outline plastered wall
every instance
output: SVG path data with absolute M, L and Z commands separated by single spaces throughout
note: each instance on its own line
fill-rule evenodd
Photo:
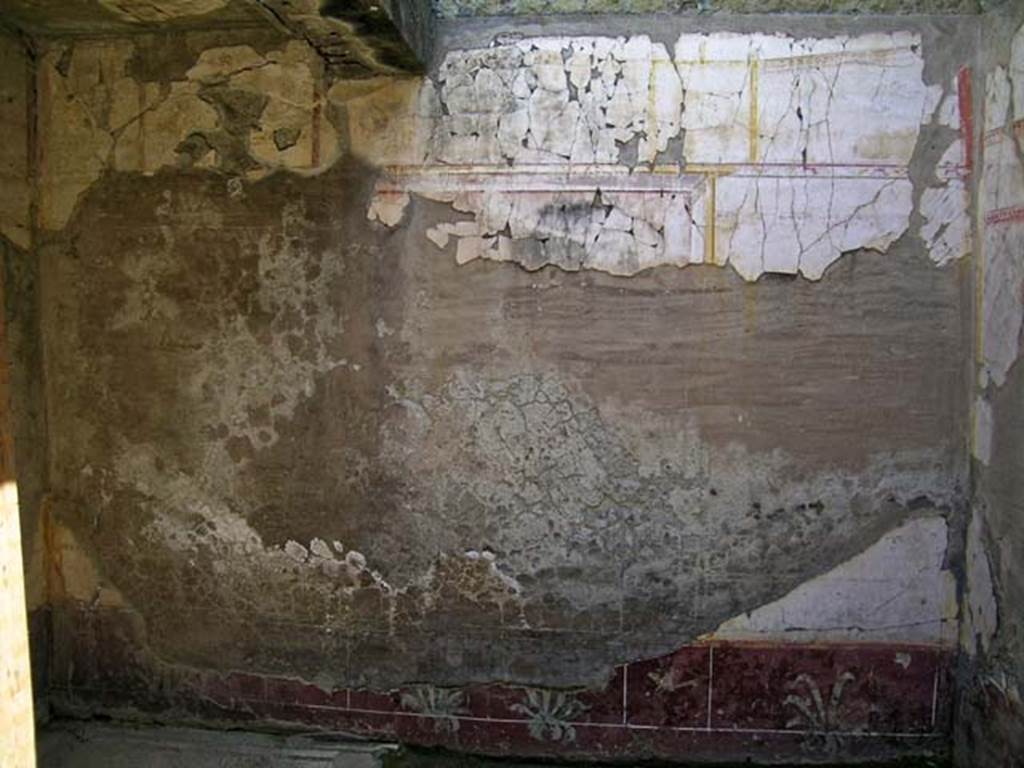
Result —
M 979 229 L 982 234 L 978 258 L 979 305 L 973 448 L 975 488 L 967 546 L 967 588 L 962 629 L 965 665 L 958 747 L 963 765 L 1014 766 L 1022 764 L 1022 708 L 1020 695 L 1022 662 L 1019 565 L 1024 534 L 1020 522 L 1023 471 L 1021 442 L 1022 392 L 1019 354 L 1024 283 L 1024 207 L 1024 164 L 1021 149 L 1021 128 L 1024 115 L 1024 36 L 1020 11 L 1009 6 L 989 18 L 986 35 L 991 44 L 981 53 L 986 69 L 982 141 L 983 167 L 979 185 Z
M 892 688 L 873 689 L 860 656 L 841 654 L 813 671 L 813 687 L 847 703 L 828 711 L 800 710 L 812 672 L 797 660 L 749 697 L 734 655 L 734 693 L 700 722 L 709 734 L 735 730 L 730 702 L 759 701 L 774 714 L 742 716 L 750 737 L 793 722 L 795 749 L 855 751 L 861 735 L 899 730 L 940 749 L 946 714 L 943 664 L 956 643 L 957 581 L 965 522 L 973 270 L 970 260 L 971 28 L 947 22 L 852 22 L 840 36 L 816 22 L 765 21 L 742 33 L 636 19 L 598 29 L 581 20 L 556 33 L 478 23 L 425 78 L 334 81 L 306 45 L 270 35 L 254 40 L 195 33 L 174 45 L 155 35 L 49 44 L 38 62 L 38 317 L 46 411 L 48 596 L 54 607 L 53 699 L 64 713 L 140 709 L 188 707 L 174 692 L 197 676 L 243 672 L 330 690 L 362 691 L 424 719 L 432 739 L 470 733 L 469 685 L 522 685 L 523 751 L 583 743 L 599 707 L 575 700 L 576 691 L 614 691 L 625 739 L 634 727 L 616 670 L 708 643 L 755 643 L 789 665 L 810 644 L 868 643 L 885 657 Z M 252 701 L 274 701 L 262 677 L 254 694 L 234 691 L 202 718 L 262 717 Z M 657 695 L 689 695 L 689 682 L 659 673 Z
M 10 280 L 18 272 L 31 240 L 30 194 L 29 109 L 31 73 L 23 40 L 0 33 L 0 129 L 6 139 L 0 153 L 0 339 L 0 660 L 0 722 L 0 763 L 17 768 L 26 768 L 35 764 L 33 718 L 33 686 L 25 597 L 35 598 L 35 606 L 45 601 L 43 591 L 30 588 L 41 581 L 40 559 L 31 556 L 39 529 L 19 498 L 19 479 L 16 472 L 15 447 L 23 421 L 12 406 L 12 389 L 21 386 L 25 380 L 13 366 L 19 364 L 23 328 L 18 325 L 18 311 L 7 299 L 19 290 Z M 27 449 L 26 462 L 32 459 L 32 449 Z

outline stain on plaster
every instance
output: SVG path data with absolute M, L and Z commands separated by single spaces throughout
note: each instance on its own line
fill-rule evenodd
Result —
M 425 62 L 430 61 L 434 31 L 434 18 L 425 4 L 401 0 L 331 2 L 327 0 L 254 0 L 297 38 L 307 41 L 320 57 L 331 75 L 350 79 L 392 75 L 402 76 L 421 72 Z
M 40 224 L 48 230 L 60 229 L 68 220 L 81 194 L 109 170 L 151 174 L 164 167 L 207 167 L 251 180 L 281 169 L 301 173 L 319 173 L 337 159 L 339 151 L 338 133 L 322 109 L 320 60 L 306 44 L 294 41 L 262 53 L 247 45 L 212 48 L 203 51 L 183 77 L 168 82 L 141 80 L 134 76 L 143 43 L 126 39 L 106 42 L 79 42 L 47 52 L 40 65 L 44 104 L 42 129 L 51 140 L 46 143 L 40 178 Z M 279 147 L 274 135 L 282 130 L 295 139 Z
M 742 309 L 722 311 L 739 282 L 730 274 L 672 273 L 685 282 L 665 293 L 664 277 L 642 277 L 630 297 L 609 286 L 552 287 L 550 300 L 533 284 L 552 275 L 424 259 L 362 218 L 373 177 L 363 166 L 342 164 L 319 176 L 280 174 L 230 187 L 222 175 L 197 168 L 109 175 L 87 192 L 70 227 L 45 248 L 47 292 L 57 300 L 46 312 L 50 399 L 54 413 L 55 511 L 107 584 L 144 618 L 153 649 L 159 656 L 201 666 L 242 666 L 377 685 L 429 677 L 438 683 L 501 678 L 581 684 L 630 656 L 663 652 L 847 559 L 899 521 L 935 508 L 954 505 L 957 492 L 931 429 L 906 417 L 880 419 L 887 435 L 872 436 L 871 418 L 857 418 L 864 457 L 827 451 L 853 398 L 870 397 L 874 414 L 891 406 L 871 378 L 829 407 L 809 368 L 795 367 L 793 383 L 822 412 L 785 417 L 798 427 L 788 437 L 750 414 L 684 405 L 708 401 L 698 375 L 691 394 L 629 383 L 650 365 L 626 365 L 637 352 L 593 349 L 606 375 L 578 370 L 588 328 L 607 344 L 639 317 L 684 329 L 680 314 L 722 322 L 716 354 L 743 357 Z M 667 339 L 666 356 L 711 373 L 697 343 L 650 328 L 630 336 Z M 913 350 L 939 351 L 942 339 L 923 343 L 915 331 L 883 319 L 906 342 L 913 369 L 934 371 Z M 907 264 L 922 295 L 942 296 L 937 269 Z M 865 351 L 853 358 L 890 380 L 903 365 Z M 882 292 L 896 268 L 862 262 L 857 273 Z M 736 403 L 754 395 L 730 394 L 736 375 L 723 368 L 707 391 Z M 858 328 L 881 313 L 831 294 Z M 822 285 L 802 298 L 778 285 L 778 301 L 813 308 Z M 599 317 L 577 309 L 588 296 L 605 295 Z M 413 214 L 408 237 L 419 241 L 428 225 Z M 462 275 L 471 282 L 453 298 L 452 279 Z M 841 312 L 826 329 L 847 334 Z M 829 292 L 853 284 L 837 278 L 827 283 Z M 900 445 L 898 458 L 871 448 Z M 336 190 L 347 190 L 353 204 L 339 204 Z
M 28 249 L 31 242 L 31 175 L 29 163 L 29 114 L 31 70 L 22 40 L 0 33 L 0 127 L 7 139 L 0 148 L 0 237 L 6 238 L 19 248 Z
M 204 15 L 222 9 L 228 0 L 148 0 L 144 2 L 134 2 L 130 0 L 98 0 L 99 4 L 123 20 L 135 23 L 155 23 L 183 17 Z
M 48 172 L 54 228 L 43 249 L 50 400 L 54 415 L 55 516 L 95 575 L 144 619 L 154 653 L 197 666 L 253 668 L 361 685 L 429 679 L 439 684 L 498 678 L 572 685 L 603 679 L 609 665 L 673 648 L 847 560 L 900 522 L 955 506 L 958 499 L 956 401 L 957 289 L 950 275 L 896 243 L 888 255 L 852 254 L 813 287 L 765 280 L 752 295 L 730 269 L 650 270 L 622 282 L 594 270 L 570 275 L 543 266 L 581 267 L 589 256 L 569 246 L 577 215 L 600 219 L 597 237 L 645 242 L 664 263 L 669 231 L 687 213 L 691 243 L 704 236 L 698 198 L 709 182 L 676 169 L 669 189 L 647 187 L 622 157 L 656 168 L 686 149 L 678 101 L 656 98 L 679 71 L 652 43 L 613 43 L 650 57 L 596 59 L 599 41 L 587 38 L 570 68 L 563 46 L 494 48 L 495 61 L 521 61 L 506 74 L 534 72 L 526 87 L 525 157 L 566 161 L 563 137 L 544 132 L 530 105 L 558 102 L 589 133 L 620 135 L 607 149 L 628 189 L 579 195 L 507 218 L 495 233 L 519 244 L 514 261 L 536 271 L 506 270 L 481 258 L 425 259 L 445 237 L 457 256 L 498 197 L 415 192 L 384 216 L 407 225 L 394 231 L 365 221 L 368 203 L 383 211 L 376 169 L 334 149 L 313 163 L 319 80 L 305 48 L 216 47 L 167 84 L 124 74 L 139 55 L 134 43 L 81 44 L 50 60 L 46 76 L 63 102 L 52 114 L 85 116 L 77 148 L 56 141 L 51 158 L 71 158 Z M 469 79 L 453 65 L 450 81 L 337 83 L 325 101 L 342 112 L 354 156 L 425 162 L 437 152 L 480 151 L 441 96 L 450 87 L 476 88 L 483 62 Z M 621 111 L 624 120 L 604 127 L 568 107 L 611 70 L 600 115 Z M 628 249 L 607 248 L 624 275 L 641 271 Z M 539 227 L 547 227 L 550 251 L 529 250 Z M 798 333 L 807 352 L 777 364 Z

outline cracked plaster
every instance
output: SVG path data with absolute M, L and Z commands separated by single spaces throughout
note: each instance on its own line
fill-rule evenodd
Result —
M 67 230 L 46 245 L 48 397 L 54 421 L 54 524 L 65 528 L 146 625 L 146 644 L 160 657 L 198 666 L 242 666 L 356 685 L 513 679 L 549 684 L 595 681 L 628 655 L 665 653 L 745 608 L 768 601 L 852 555 L 921 508 L 953 507 L 957 496 L 950 452 L 936 429 L 948 429 L 943 375 L 923 406 L 906 413 L 888 380 L 942 367 L 951 340 L 912 312 L 886 318 L 893 276 L 914 268 L 906 284 L 937 301 L 943 317 L 956 306 L 949 280 L 925 264 L 903 267 L 869 255 L 857 264 L 860 286 L 832 274 L 821 287 L 775 283 L 758 290 L 766 318 L 789 306 L 815 345 L 855 344 L 856 368 L 831 355 L 780 369 L 775 362 L 784 333 L 765 336 L 767 351 L 751 353 L 735 275 L 673 271 L 674 287 L 640 275 L 628 297 L 604 275 L 550 275 L 567 283 L 540 288 L 520 270 L 466 270 L 395 243 L 388 252 L 358 206 L 330 203 L 337 189 L 363 202 L 372 182 L 364 166 L 310 177 L 276 174 L 231 192 L 217 174 L 194 168 L 153 175 L 113 174 L 86 195 Z M 862 438 L 840 452 L 834 436 L 855 428 Z M 842 306 L 825 314 L 819 305 L 822 287 Z M 771 390 L 745 388 L 744 383 L 780 375 Z M 850 374 L 865 377 L 852 389 L 828 385 Z M 652 339 L 643 353 L 621 339 Z M 808 405 L 795 413 L 788 404 L 795 396 Z
M 648 377 L 652 358 L 599 344 L 589 371 L 573 369 L 587 328 L 564 321 L 572 344 L 538 364 L 561 327 L 533 331 L 541 289 L 532 275 L 488 273 L 503 289 L 468 281 L 459 301 L 481 288 L 486 309 L 448 311 L 452 283 L 475 279 L 471 270 L 444 274 L 443 291 L 427 298 L 416 247 L 400 268 L 379 246 L 384 233 L 338 223 L 363 192 L 347 197 L 352 176 L 297 179 L 277 167 L 316 176 L 340 155 L 326 139 L 317 165 L 310 133 L 316 107 L 345 107 L 351 153 L 376 163 L 412 166 L 411 191 L 378 189 L 373 208 L 386 224 L 404 222 L 411 194 L 447 202 L 476 221 L 427 218 L 426 236 L 464 261 L 503 257 L 532 269 L 546 263 L 632 275 L 652 265 L 698 263 L 708 253 L 707 190 L 727 176 L 679 169 L 686 145 L 680 73 L 664 46 L 642 39 L 589 38 L 498 46 L 449 65 L 442 81 L 335 82 L 320 100 L 316 72 L 300 43 L 263 54 L 245 46 L 217 46 L 168 84 L 128 76 L 133 43 L 82 44 L 46 55 L 50 133 L 69 120 L 76 127 L 54 145 L 43 190 L 55 230 L 71 217 L 66 246 L 47 267 L 57 273 L 52 396 L 62 433 L 55 437 L 63 520 L 147 620 L 151 641 L 165 655 L 215 665 L 247 665 L 379 682 L 436 673 L 436 682 L 472 676 L 597 679 L 626 653 L 663 652 L 755 601 L 768 600 L 837 562 L 912 513 L 910 502 L 925 493 L 934 507 L 955 504 L 955 481 L 930 426 L 943 407 L 930 401 L 885 442 L 897 455 L 877 451 L 883 426 L 860 443 L 866 456 L 794 457 L 743 421 L 773 409 L 724 407 L 710 391 L 730 386 L 735 370 L 717 370 L 714 388 L 654 395 L 649 382 L 605 381 L 601 398 L 584 388 L 621 355 L 647 362 L 617 368 L 619 377 Z M 755 376 L 772 376 L 810 408 L 788 447 L 798 450 L 834 429 L 849 429 L 834 393 L 880 392 L 868 379 L 850 391 L 815 379 L 809 366 L 797 383 L 766 361 Z M 557 660 L 558 631 L 589 622 L 621 632 L 553 673 L 504 666 L 509 658 Z M 871 289 L 838 278 L 827 288 L 859 311 L 894 280 L 896 264 L 881 270 L 870 256 L 856 262 Z M 625 304 L 593 321 L 612 324 L 662 314 L 681 296 L 688 317 L 703 286 L 687 283 L 658 307 Z M 931 121 L 956 125 L 955 112 L 937 90 L 914 82 Z M 508 631 L 500 658 L 460 661 L 484 632 Z M 466 152 L 509 169 L 470 180 L 453 162 Z M 946 281 L 914 271 L 911 290 L 935 289 L 945 312 L 952 307 Z M 325 646 L 337 642 L 352 652 L 352 668 L 323 670 Z M 262 632 L 277 632 L 298 650 L 288 660 L 256 643 Z M 567 301 L 585 309 L 599 290 L 609 306 L 622 291 L 603 284 Z M 190 638 L 184 615 L 218 625 L 215 637 Z M 918 333 L 920 317 L 911 313 L 906 335 L 949 351 L 944 340 Z M 608 397 L 642 391 L 637 412 L 609 405 Z M 757 312 L 753 304 L 719 329 L 724 339 Z M 865 324 L 830 316 L 850 344 Z M 704 341 L 678 336 L 700 371 Z M 521 134 L 481 131 L 507 113 Z M 353 650 L 366 632 L 395 653 Z M 664 290 L 642 276 L 633 303 Z M 442 166 L 455 185 L 420 174 L 422 165 Z M 511 204 L 501 193 L 509 175 L 524 189 Z M 279 150 L 277 131 L 297 129 L 298 142 Z M 553 641 L 528 647 L 529 633 L 552 630 Z M 653 324 L 635 335 L 656 340 L 671 329 Z M 731 274 L 708 293 L 736 295 Z M 731 366 L 756 358 L 737 341 Z M 359 269 L 377 269 L 384 276 L 360 283 Z M 684 405 L 704 417 L 668 417 Z M 491 110 L 453 114 L 452 103 Z M 738 401 L 760 402 L 761 393 L 739 391 Z M 735 176 L 752 189 L 768 179 Z M 766 584 L 751 562 L 777 575 Z M 473 632 L 450 632 L 466 616 Z M 856 380 L 864 371 L 831 367 Z M 813 313 L 816 293 L 799 299 Z M 349 248 L 353 236 L 376 244 Z M 595 189 L 564 191 L 566 181 Z M 136 547 L 122 559 L 126 534 Z M 435 659 L 453 653 L 450 669 Z
M 975 512 L 972 516 L 967 530 L 965 560 L 966 577 L 963 604 L 963 618 L 960 630 L 960 646 L 972 656 L 987 652 L 998 627 L 998 609 L 983 528 L 983 516 Z
M 212 48 L 204 51 L 182 79 L 165 82 L 142 81 L 129 73 L 129 64 L 138 51 L 138 44 L 128 39 L 107 42 L 79 42 L 51 49 L 40 62 L 43 131 L 47 137 L 39 182 L 41 202 L 40 223 L 45 229 L 58 230 L 66 224 L 81 194 L 108 170 L 152 174 L 163 168 L 190 166 L 215 168 L 253 180 L 279 169 L 312 174 L 331 166 L 340 153 L 337 131 L 321 112 L 323 99 L 319 92 L 319 59 L 305 43 L 293 42 L 263 54 L 246 45 Z M 296 134 L 294 142 L 279 148 L 273 136 L 282 129 Z
M 1024 153 L 1021 140 L 1024 117 L 1024 30 L 1014 37 L 1008 67 L 997 67 L 987 76 L 986 89 L 984 162 L 979 195 L 980 214 L 983 220 L 982 266 L 982 362 L 980 386 L 984 389 L 989 381 L 1000 387 L 1005 381 L 1009 370 L 1018 357 L 1021 329 L 1024 324 L 1024 260 L 1020 256 L 1024 241 Z
M 682 35 L 671 58 L 665 47 L 646 38 L 529 38 L 480 50 L 449 53 L 433 83 L 425 84 L 409 121 L 428 121 L 430 128 L 401 132 L 421 144 L 389 157 L 386 145 L 376 160 L 399 167 L 378 186 L 368 217 L 391 227 L 401 222 L 411 192 L 473 215 L 473 220 L 438 224 L 426 236 L 441 249 L 454 239 L 459 264 L 478 258 L 514 262 L 532 270 L 551 263 L 567 270 L 595 269 L 626 276 L 660 264 L 726 263 L 751 282 L 766 272 L 797 274 L 816 280 L 843 254 L 860 249 L 886 250 L 909 229 L 915 205 L 915 183 L 911 163 L 922 127 L 959 130 L 956 87 L 926 86 L 920 37 L 901 32 L 821 39 L 796 39 L 778 35 Z M 954 140 L 934 169 L 934 178 L 920 182 L 921 237 L 933 262 L 941 266 L 966 254 L 970 247 L 962 145 Z M 445 180 L 460 172 L 490 175 L 489 185 L 448 188 Z M 560 175 L 566 190 L 544 189 L 544 180 Z
M 984 123 L 979 131 L 981 163 L 977 191 L 979 242 L 975 277 L 977 285 L 976 373 L 973 424 L 972 516 L 966 532 L 965 571 L 961 641 L 965 661 L 960 682 L 956 742 L 959 766 L 998 766 L 1015 764 L 1024 752 L 1024 708 L 1021 701 L 1020 672 L 1024 656 L 1020 565 L 1022 560 L 1021 507 L 1024 484 L 1024 405 L 1020 363 L 1020 339 L 1024 322 L 1024 64 L 1024 21 L 1019 4 L 1008 3 L 1002 11 L 994 11 L 983 29 L 981 59 L 984 70 Z

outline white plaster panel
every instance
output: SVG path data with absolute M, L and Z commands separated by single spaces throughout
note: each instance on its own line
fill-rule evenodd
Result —
M 796 39 L 784 36 L 724 34 L 683 35 L 676 44 L 675 59 L 686 96 L 683 115 L 688 163 L 742 163 L 750 162 L 827 164 L 872 163 L 909 163 L 922 122 L 928 122 L 942 98 L 942 88 L 924 84 L 920 39 L 916 34 L 900 32 L 824 39 Z
M 486 49 L 451 52 L 432 86 L 438 106 L 429 131 L 405 131 L 406 136 L 424 137 L 423 161 L 404 166 L 405 181 L 383 180 L 370 207 L 369 218 L 391 225 L 401 220 L 407 192 L 450 204 L 457 211 L 475 214 L 473 233 L 441 225 L 426 234 L 441 249 L 453 238 L 459 264 L 478 258 L 515 262 L 531 270 L 550 263 L 571 270 L 590 268 L 626 276 L 660 264 L 727 263 L 751 282 L 767 271 L 818 279 L 844 253 L 860 249 L 884 251 L 909 228 L 915 197 L 908 167 L 922 123 L 956 126 L 959 116 L 955 77 L 945 88 L 924 83 L 920 37 L 909 32 L 814 40 L 764 35 L 682 35 L 671 60 L 664 47 L 646 38 L 531 38 Z M 940 266 L 960 257 L 970 249 L 961 143 L 954 143 L 938 165 L 935 182 L 921 193 L 921 237 Z M 703 174 L 707 182 L 681 198 L 668 188 L 638 196 L 639 186 L 624 196 L 578 174 L 570 187 L 544 187 L 544 172 L 574 173 L 581 168 L 607 169 L 621 177 Z M 467 186 L 464 174 L 488 172 L 500 184 L 483 191 Z M 683 139 L 684 164 L 675 141 Z
M 763 178 L 725 177 L 718 180 L 717 191 L 716 263 L 729 263 L 746 280 L 755 280 L 765 272 L 800 274 L 812 280 L 818 280 L 827 268 L 845 252 L 860 248 L 871 248 L 883 251 L 905 230 L 912 207 L 912 186 L 907 179 L 790 177 L 777 176 Z
M 888 533 L 864 552 L 825 574 L 806 583 L 774 602 L 725 622 L 713 634 L 718 639 L 768 639 L 799 642 L 859 640 L 915 642 L 951 645 L 956 644 L 958 610 L 955 578 L 945 565 L 948 534 L 945 519 L 935 516 L 911 521 Z
M 920 231 L 921 238 L 926 244 L 929 257 L 938 265 L 942 266 L 967 254 L 971 249 L 970 194 L 964 179 L 952 176 L 926 188 L 921 193 L 919 208 L 923 221 Z M 940 161 L 941 167 L 954 167 L 959 159 L 964 156 L 963 141 L 957 140 L 951 144 Z

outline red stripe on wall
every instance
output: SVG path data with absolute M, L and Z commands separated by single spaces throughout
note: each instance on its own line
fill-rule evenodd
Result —
M 960 127 L 964 149 L 964 164 L 969 172 L 973 169 L 974 141 L 973 101 L 972 92 L 972 75 L 969 67 L 964 67 L 959 70 L 957 81 L 958 85 L 958 103 L 960 115 Z
M 985 217 L 985 223 L 989 225 L 1005 223 L 1017 223 L 1024 222 L 1024 205 L 1019 205 L 999 209 L 989 212 Z

